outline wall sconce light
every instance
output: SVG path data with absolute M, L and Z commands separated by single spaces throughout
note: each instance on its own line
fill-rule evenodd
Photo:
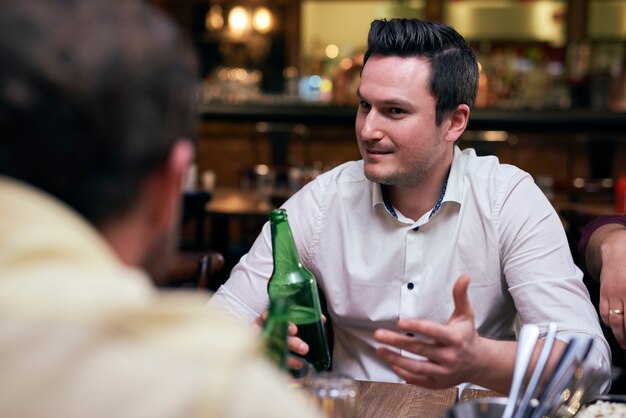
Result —
M 249 33 L 253 30 L 260 34 L 266 34 L 270 32 L 275 25 L 275 18 L 270 9 L 264 6 L 258 6 L 253 9 L 249 5 L 235 5 L 228 11 L 226 20 L 223 5 L 214 5 L 210 7 L 205 16 L 205 26 L 207 31 L 215 33 L 226 32 L 235 37 L 241 37 Z
M 236 34 L 242 34 L 248 31 L 250 26 L 250 14 L 248 10 L 241 6 L 234 6 L 230 11 L 228 15 L 228 26 L 231 31 Z
M 223 11 L 221 5 L 214 5 L 210 7 L 210 8 L 205 17 L 205 26 L 207 30 L 212 31 L 217 31 L 222 29 L 224 25 Z
M 267 33 L 272 29 L 273 23 L 273 17 L 269 9 L 265 7 L 261 6 L 255 9 L 253 16 L 253 25 L 254 29 L 263 34 Z

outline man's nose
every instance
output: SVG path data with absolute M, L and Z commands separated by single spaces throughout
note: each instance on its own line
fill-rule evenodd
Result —
M 381 124 L 380 115 L 376 111 L 372 109 L 368 114 L 364 116 L 360 132 L 362 139 L 367 140 L 380 140 L 383 135 L 381 129 Z

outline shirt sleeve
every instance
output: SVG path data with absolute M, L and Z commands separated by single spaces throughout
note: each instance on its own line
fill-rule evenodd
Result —
M 270 225 L 267 221 L 248 253 L 244 255 L 233 269 L 227 281 L 216 292 L 209 301 L 209 305 L 223 310 L 235 317 L 247 323 L 251 323 L 263 312 L 267 309 L 269 302 L 267 291 L 268 282 L 273 270 L 273 257 Z M 314 180 L 290 198 L 283 206 L 287 211 L 290 227 L 300 256 L 305 265 L 311 254 L 311 248 L 314 244 L 316 228 L 321 211 L 322 195 L 318 180 Z
M 624 215 L 608 215 L 600 216 L 596 218 L 587 224 L 584 228 L 579 241 L 578 246 L 578 251 L 584 261 L 584 259 L 586 250 L 588 242 L 592 234 L 599 228 L 604 225 L 615 223 L 620 224 L 626 227 L 626 214 Z
M 594 342 L 588 359 L 590 365 L 608 372 L 610 365 L 609 347 L 600 328 L 598 316 L 591 302 L 588 291 L 582 280 L 583 273 L 574 263 L 561 220 L 547 199 L 534 183 L 531 177 L 527 176 L 513 178 L 496 204 L 501 209 L 496 211 L 499 231 L 502 268 L 505 279 L 522 323 L 536 323 L 545 335 L 549 322 L 556 322 L 558 326 L 557 338 L 567 342 L 574 335 L 593 336 Z

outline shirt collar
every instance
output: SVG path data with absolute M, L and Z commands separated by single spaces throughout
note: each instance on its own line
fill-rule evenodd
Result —
M 462 200 L 462 194 L 463 174 L 465 162 L 461 151 L 455 144 L 453 151 L 453 159 L 450 171 L 448 177 L 447 188 L 442 203 L 449 202 L 456 202 L 460 204 Z M 386 187 L 378 183 L 370 182 L 372 197 L 372 207 L 382 205 L 389 214 L 397 218 L 395 211 L 389 200 Z
M 463 186 L 463 182 L 466 160 L 461 150 L 455 144 L 453 154 L 453 159 L 449 175 L 446 193 L 442 202 L 456 202 L 461 204 L 462 200 Z

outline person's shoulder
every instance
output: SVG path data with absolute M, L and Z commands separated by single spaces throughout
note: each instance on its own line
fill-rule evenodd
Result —
M 26 315 L 20 311 L 5 319 L 20 324 L 21 333 L 3 342 L 14 357 L 11 373 L 22 374 L 35 361 L 39 351 L 20 348 L 26 346 L 58 347 L 46 353 L 46 366 L 32 376 L 29 390 L 42 394 L 37 403 L 28 405 L 13 403 L 0 408 L 16 408 L 29 416 L 93 417 L 98 416 L 133 416 L 140 410 L 142 415 L 156 418 L 176 416 L 183 418 L 195 416 L 227 417 L 224 399 L 236 393 L 237 380 L 252 370 L 263 369 L 267 366 L 260 354 L 257 341 L 249 327 L 240 324 L 221 312 L 205 307 L 206 297 L 156 292 L 153 296 L 145 295 L 132 303 L 116 304 L 115 309 L 93 311 L 67 306 L 72 315 L 57 314 L 48 306 L 45 317 L 40 311 Z M 73 399 L 77 402 L 58 403 L 58 394 L 64 399 Z M 55 382 L 54 392 L 49 391 L 50 378 Z M 10 402 L 18 402 L 19 397 L 8 398 L 0 396 Z M 266 380 L 271 384 L 276 380 L 268 376 Z M 6 378 L 0 378 L 0 385 L 7 382 Z M 84 410 L 85 406 L 93 407 L 94 411 Z
M 473 148 L 466 148 L 459 152 L 457 158 L 458 164 L 462 166 L 465 176 L 480 178 L 492 181 L 508 181 L 514 178 L 522 178 L 530 176 L 527 172 L 512 164 L 506 163 L 502 163 L 496 155 L 488 155 L 478 156 Z
M 299 192 L 294 195 L 295 199 L 292 198 L 293 202 L 287 202 L 290 204 L 304 200 L 310 203 L 311 197 L 322 206 L 329 204 L 335 197 L 340 196 L 344 197 L 348 194 L 358 193 L 362 192 L 364 187 L 369 187 L 370 183 L 364 175 L 362 160 L 345 162 L 335 167 L 320 174 L 312 181 L 306 184 Z
M 317 178 L 319 182 L 327 184 L 332 183 L 340 184 L 366 181 L 363 169 L 363 163 L 362 159 L 357 161 L 351 161 L 345 162 L 321 174 Z
M 196 404 L 208 416 L 224 417 L 229 416 L 243 416 L 276 417 L 289 416 L 306 404 L 286 400 L 288 393 L 288 380 L 262 356 L 259 336 L 248 324 L 244 325 L 219 309 L 204 305 L 200 308 L 201 299 L 192 294 L 161 294 L 158 302 L 150 309 L 146 310 L 142 334 L 151 344 L 149 351 L 155 350 L 168 353 L 163 358 L 169 365 L 171 372 L 169 378 L 175 385 L 192 384 L 188 389 L 190 405 Z M 150 328 L 145 324 L 155 321 L 159 321 L 153 336 L 146 335 Z M 238 405 L 243 396 L 246 400 L 246 405 Z
M 139 364 L 160 369 L 161 373 L 154 373 L 154 385 L 169 389 L 178 398 L 171 401 L 194 406 L 197 410 L 214 411 L 208 416 L 225 416 L 224 399 L 232 397 L 238 379 L 253 370 L 264 367 L 265 362 L 262 358 L 258 341 L 251 327 L 243 324 L 218 309 L 205 305 L 206 299 L 190 292 L 160 293 L 153 302 L 127 315 L 120 326 L 125 328 L 122 338 L 133 350 L 128 350 L 143 358 Z M 273 382 L 271 375 L 264 378 L 268 384 Z M 139 367 L 136 373 L 144 373 Z
M 150 337 L 147 341 L 156 345 L 161 344 L 175 350 L 187 351 L 189 355 L 197 355 L 204 359 L 207 353 L 213 352 L 217 356 L 235 356 L 246 353 L 250 354 L 256 351 L 255 343 L 249 327 L 239 322 L 235 318 L 220 310 L 206 305 L 206 295 L 194 292 L 175 291 L 173 292 L 158 292 L 153 301 L 142 308 L 135 311 L 132 316 L 135 328 L 143 330 L 141 335 Z

